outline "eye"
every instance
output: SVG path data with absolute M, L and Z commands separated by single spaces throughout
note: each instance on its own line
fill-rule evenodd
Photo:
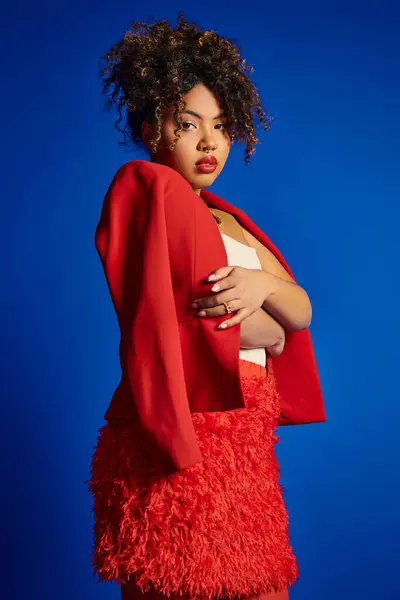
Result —
M 185 121 L 187 122 L 182 122 L 182 127 L 184 130 L 188 130 L 191 128 L 188 126 L 192 125 L 194 127 L 196 127 L 194 123 Z M 221 127 L 225 129 L 226 131 L 227 127 L 227 124 L 221 123 L 214 126 L 219 128 Z M 189 127 L 186 127 L 187 126 Z

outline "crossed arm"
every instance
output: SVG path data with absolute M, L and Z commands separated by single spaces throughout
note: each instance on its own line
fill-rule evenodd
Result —
M 240 346 L 246 348 L 265 347 L 271 356 L 278 356 L 284 348 L 286 332 L 295 331 L 307 328 L 311 322 L 312 312 L 310 300 L 305 290 L 294 281 L 271 252 L 246 230 L 242 227 L 244 235 L 251 246 L 255 248 L 262 267 L 265 272 L 267 289 L 273 290 L 265 299 L 263 306 L 240 323 Z

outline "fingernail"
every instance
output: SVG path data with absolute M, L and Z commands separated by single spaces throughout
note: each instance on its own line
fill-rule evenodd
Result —
M 223 329 L 227 327 L 228 326 L 224 323 L 223 323 L 217 326 L 219 327 L 216 328 L 220 329 Z
M 198 316 L 205 316 L 206 314 L 207 313 L 203 310 L 201 311 L 198 313 L 197 312 Z
M 207 279 L 207 281 L 213 281 L 215 279 L 215 275 L 213 274 L 211 274 Z
M 219 290 L 220 288 L 219 284 L 214 284 L 211 289 L 211 291 L 214 291 L 215 292 Z
M 194 302 L 191 304 L 191 308 L 197 308 L 197 306 L 198 306 L 196 302 Z

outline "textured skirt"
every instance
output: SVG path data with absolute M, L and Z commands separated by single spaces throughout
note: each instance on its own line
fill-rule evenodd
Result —
M 298 576 L 298 565 L 289 541 L 288 516 L 279 479 L 279 467 L 275 453 L 275 444 L 279 441 L 276 431 L 280 405 L 273 372 L 272 360 L 268 358 L 268 368 L 240 359 L 241 380 L 246 407 L 228 411 L 191 413 L 203 461 L 166 476 L 157 467 L 152 450 L 135 421 L 110 421 L 101 428 L 92 458 L 89 485 L 93 498 L 94 540 L 92 565 L 100 581 L 116 581 L 122 585 L 123 597 L 128 598 L 128 587 L 132 590 L 132 598 L 139 597 L 135 591 L 154 597 L 162 595 L 209 599 L 232 598 L 257 595 L 280 599 L 288 586 L 294 584 Z

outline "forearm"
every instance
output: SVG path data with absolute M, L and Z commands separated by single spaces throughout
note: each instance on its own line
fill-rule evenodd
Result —
M 300 286 L 295 283 L 283 279 L 271 273 L 264 271 L 266 276 L 266 285 L 267 295 L 261 308 L 268 313 L 282 325 L 286 332 L 301 330 L 306 328 L 310 325 L 312 314 L 312 309 L 309 297 L 305 290 Z
M 273 348 L 282 347 L 285 339 L 285 330 L 275 319 L 261 308 L 260 308 L 240 323 L 240 347 L 245 348 L 252 348 L 263 347 L 269 349 L 273 354 Z

